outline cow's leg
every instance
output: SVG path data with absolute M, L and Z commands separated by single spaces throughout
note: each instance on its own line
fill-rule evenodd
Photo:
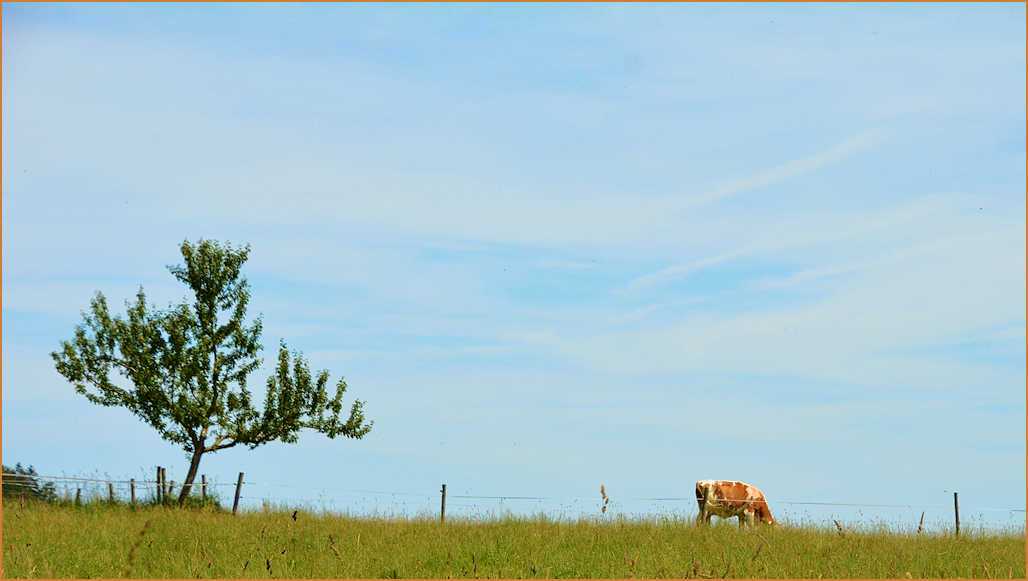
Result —
M 708 511 L 704 508 L 700 513 L 697 520 L 699 525 L 709 525 L 711 521 L 712 513 Z
M 738 515 L 739 525 L 740 529 L 743 528 L 746 523 L 747 519 L 747 513 L 744 511 Z
M 748 511 L 746 514 L 746 518 L 747 524 L 751 527 L 755 525 L 755 512 L 753 511 Z

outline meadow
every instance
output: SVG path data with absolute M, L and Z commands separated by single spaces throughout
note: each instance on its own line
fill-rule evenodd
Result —
M 635 520 L 608 516 L 564 522 L 542 516 L 527 518 L 450 519 L 443 525 L 435 518 L 369 518 L 287 510 L 242 511 L 237 517 L 218 509 L 179 509 L 157 506 L 129 506 L 96 502 L 78 505 L 7 501 L 3 508 L 3 575 L 13 578 L 635 578 L 1026 578 L 1024 531 L 1000 533 L 973 531 L 961 535 L 900 533 L 881 526 L 847 531 L 791 525 L 740 530 L 733 519 L 704 529 L 683 518 Z

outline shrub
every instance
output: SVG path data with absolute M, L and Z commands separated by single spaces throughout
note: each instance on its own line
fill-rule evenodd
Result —
M 14 467 L 2 466 L 3 473 L 2 492 L 4 498 L 22 498 L 52 502 L 57 499 L 54 482 L 42 482 L 33 466 L 23 467 L 21 463 L 17 463 Z

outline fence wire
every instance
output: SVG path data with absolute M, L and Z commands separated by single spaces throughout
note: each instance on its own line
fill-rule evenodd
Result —
M 410 498 L 431 501 L 440 499 L 438 495 L 412 492 L 308 486 L 277 482 L 251 482 L 243 480 L 243 488 L 263 487 L 343 493 L 317 498 L 295 496 L 281 497 L 269 497 L 241 495 L 241 499 L 272 502 L 290 501 L 339 504 L 338 497 L 361 498 L 366 495 Z M 23 487 L 35 487 L 53 483 L 61 485 L 67 490 L 69 486 L 80 485 L 87 487 L 95 486 L 102 491 L 107 491 L 107 484 L 122 491 L 134 484 L 141 489 L 152 488 L 160 484 L 157 480 L 143 479 L 111 479 L 48 475 L 31 475 L 2 472 L 4 486 Z M 768 499 L 764 501 L 758 500 L 740 500 L 735 502 L 767 503 L 775 505 L 897 509 L 951 509 L 952 504 L 896 504 Z M 601 497 L 447 494 L 447 499 L 494 501 L 532 501 L 539 502 L 581 501 L 601 503 Z M 626 502 L 697 502 L 694 496 L 681 497 L 621 497 L 616 504 Z M 994 512 L 1023 513 L 1027 511 L 1023 508 L 966 506 L 964 512 L 972 513 L 981 511 Z M 203 486 L 210 488 L 237 486 L 234 482 L 219 482 L 209 481 L 205 484 L 194 481 L 190 487 L 197 492 Z M 453 507 L 479 507 L 475 503 L 456 502 L 447 504 Z M 183 483 L 170 480 L 166 483 L 180 490 Z

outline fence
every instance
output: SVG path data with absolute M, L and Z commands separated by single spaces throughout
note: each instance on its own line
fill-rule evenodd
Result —
M 234 482 L 210 482 L 206 475 L 200 475 L 199 481 L 193 484 L 189 495 L 207 499 L 209 489 L 231 488 L 233 501 L 232 513 L 236 514 L 243 499 L 279 502 L 335 504 L 324 496 L 319 498 L 276 495 L 273 499 L 270 495 L 243 496 L 242 492 L 251 488 L 335 491 L 333 499 L 341 497 L 368 496 L 390 497 L 394 503 L 407 504 L 401 499 L 417 499 L 430 503 L 436 498 L 440 520 L 446 521 L 447 508 L 465 508 L 478 506 L 464 501 L 498 502 L 501 506 L 508 501 L 521 502 L 583 501 L 601 504 L 600 497 L 451 494 L 447 492 L 447 485 L 443 484 L 437 495 L 405 491 L 394 491 L 325 487 L 307 487 L 286 483 L 245 481 L 245 473 L 240 472 Z M 111 501 L 127 499 L 134 504 L 144 497 L 159 503 L 170 503 L 175 497 L 176 482 L 167 478 L 166 469 L 157 466 L 154 479 L 118 479 L 3 473 L 2 486 L 15 488 L 32 486 L 31 481 L 38 483 L 52 482 L 63 485 L 66 498 L 70 498 L 71 486 L 75 489 L 75 503 L 82 502 L 82 488 L 93 491 L 92 497 Z M 881 509 L 922 509 L 917 532 L 924 530 L 924 517 L 927 510 L 952 510 L 954 531 L 960 535 L 960 510 L 958 492 L 953 492 L 953 504 L 891 503 L 874 503 L 769 499 L 769 505 L 866 508 Z M 620 497 L 618 502 L 629 501 L 664 504 L 683 503 L 691 507 L 696 501 L 694 496 L 633 497 Z M 1026 513 L 1024 508 L 975 507 L 976 512 Z M 609 500 L 604 495 L 602 504 L 605 509 Z M 841 528 L 839 521 L 834 521 L 836 526 Z

